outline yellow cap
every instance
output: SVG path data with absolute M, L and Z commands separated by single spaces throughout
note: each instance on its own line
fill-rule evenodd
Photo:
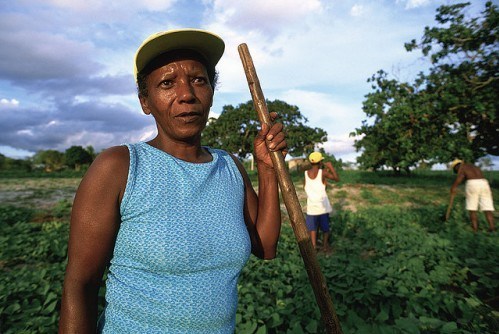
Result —
M 317 163 L 323 160 L 324 158 L 320 152 L 312 152 L 309 156 L 309 161 L 312 163 Z
M 137 82 L 137 74 L 146 67 L 146 65 L 156 57 L 169 51 L 184 49 L 195 51 L 204 57 L 210 66 L 214 68 L 224 53 L 225 45 L 223 40 L 218 36 L 207 31 L 196 29 L 178 29 L 159 32 L 151 35 L 147 38 L 143 42 L 136 52 L 134 64 L 134 77 Z
M 452 169 L 457 165 L 464 162 L 462 161 L 464 160 L 456 159 L 451 163 L 450 168 Z

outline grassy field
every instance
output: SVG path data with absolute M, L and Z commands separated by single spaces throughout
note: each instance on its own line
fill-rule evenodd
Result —
M 455 176 L 449 172 L 425 172 L 407 176 L 395 177 L 390 174 L 353 171 L 342 171 L 341 182 L 330 187 L 329 194 L 335 210 L 331 218 L 333 254 L 318 253 L 318 258 L 345 333 L 496 333 L 499 329 L 499 233 L 487 233 L 484 217 L 480 215 L 480 232 L 473 234 L 464 207 L 463 186 L 459 190 L 451 217 L 446 223 L 442 221 L 449 198 L 449 188 Z M 80 181 L 80 177 L 2 175 L 0 181 L 0 333 L 55 333 L 66 253 L 69 214 L 74 193 Z M 323 333 L 320 316 L 283 204 L 284 222 L 278 257 L 273 261 L 259 261 L 252 257 L 243 272 L 238 287 L 240 299 L 237 317 L 237 333 Z M 487 172 L 486 176 L 492 185 L 496 209 L 499 196 L 499 172 Z M 292 174 L 299 200 L 305 205 L 301 174 Z

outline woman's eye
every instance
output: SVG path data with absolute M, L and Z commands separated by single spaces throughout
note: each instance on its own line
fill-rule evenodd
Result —
M 165 80 L 161 82 L 161 86 L 165 87 L 169 87 L 172 86 L 173 83 L 172 80 Z
M 195 77 L 193 80 L 194 83 L 199 84 L 206 84 L 208 82 L 206 78 L 204 77 Z

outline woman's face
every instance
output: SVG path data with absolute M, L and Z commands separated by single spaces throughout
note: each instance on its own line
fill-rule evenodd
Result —
M 168 62 L 152 71 L 146 78 L 148 96 L 139 96 L 141 105 L 144 113 L 151 114 L 155 118 L 160 136 L 165 136 L 174 141 L 192 141 L 200 138 L 201 132 L 205 128 L 213 99 L 213 90 L 210 84 L 205 66 L 197 60 L 189 59 L 181 59 Z

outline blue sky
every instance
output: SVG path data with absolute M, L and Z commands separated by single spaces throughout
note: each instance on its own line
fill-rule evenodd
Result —
M 73 145 L 92 146 L 98 151 L 111 146 L 152 138 L 156 132 L 153 119 L 143 114 L 138 103 L 132 72 L 134 53 L 144 38 L 155 32 L 170 29 L 190 27 L 210 30 L 225 39 L 226 51 L 218 66 L 220 78 L 211 113 L 216 116 L 225 104 L 238 105 L 251 99 L 237 48 L 240 43 L 248 44 L 266 99 L 279 99 L 296 106 L 309 121 L 307 125 L 324 129 L 328 134 L 325 150 L 346 161 L 354 161 L 357 154 L 352 146 L 354 139 L 348 136 L 366 118 L 361 108 L 365 95 L 371 91 L 366 80 L 382 68 L 398 80 L 411 81 L 418 72 L 427 69 L 428 63 L 419 52 L 406 53 L 403 43 L 421 38 L 425 26 L 435 26 L 436 7 L 456 1 L 408 0 L 351 1 L 347 0 L 255 0 L 247 1 L 216 0 L 184 1 L 180 0 L 112 1 L 82 0 L 17 0 L 0 2 L 0 153 L 13 157 L 24 157 L 42 149 L 64 150 Z M 471 1 L 470 14 L 475 14 L 484 8 L 485 1 Z

